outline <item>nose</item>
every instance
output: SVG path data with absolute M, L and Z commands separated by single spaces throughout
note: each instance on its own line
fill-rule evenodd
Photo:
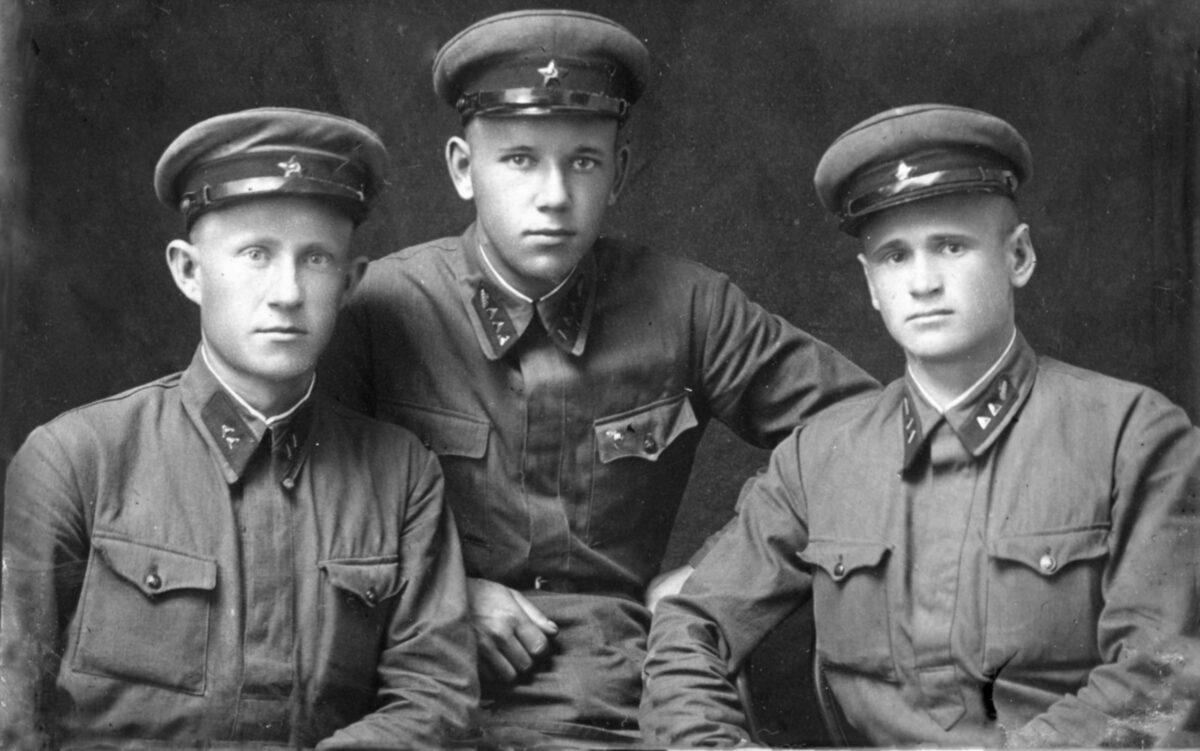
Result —
M 565 208 L 570 204 L 571 196 L 567 176 L 561 167 L 551 165 L 547 167 L 542 177 L 537 196 L 537 206 L 540 210 L 557 211 Z
M 275 265 L 269 281 L 268 302 L 273 307 L 296 307 L 302 303 L 304 295 L 299 273 L 300 271 L 295 260 L 289 257 L 282 257 Z
M 928 253 L 916 252 L 910 267 L 909 284 L 910 293 L 915 297 L 922 298 L 938 294 L 943 290 L 943 279 L 940 266 Z

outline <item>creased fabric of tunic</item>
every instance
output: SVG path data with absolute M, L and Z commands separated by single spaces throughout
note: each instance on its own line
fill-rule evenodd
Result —
M 438 454 L 446 475 L 446 498 L 457 519 L 468 573 L 538 595 L 535 604 L 560 625 L 556 651 L 528 680 L 508 689 L 483 692 L 496 717 L 526 725 L 560 722 L 635 728 L 641 664 L 650 614 L 640 605 L 645 585 L 658 570 L 704 427 L 715 417 L 754 445 L 772 447 L 802 420 L 840 399 L 878 386 L 870 377 L 828 346 L 751 302 L 727 277 L 693 262 L 602 239 L 557 290 L 535 303 L 520 301 L 490 274 L 480 256 L 478 229 L 473 225 L 463 235 L 406 249 L 372 262 L 323 361 L 322 383 L 351 406 L 410 428 Z
M 189 370 L 66 413 L 34 431 L 14 459 L 7 473 L 0 628 L 0 721 L 6 747 L 43 740 L 85 742 L 142 739 L 188 744 L 259 742 L 303 746 L 441 747 L 445 733 L 465 727 L 478 696 L 474 641 L 465 612 L 465 587 L 456 532 L 442 505 L 442 478 L 436 459 L 407 432 L 353 413 L 317 394 L 304 403 L 282 424 L 268 426 L 244 413 L 208 370 L 198 350 Z
M 809 422 L 775 450 L 768 469 L 743 495 L 738 521 L 717 541 L 679 596 L 663 600 L 651 635 L 642 715 L 643 731 L 650 739 L 684 745 L 728 745 L 745 738 L 745 718 L 727 679 L 761 637 L 807 597 L 813 596 L 818 651 L 837 702 L 860 739 L 874 745 L 1146 745 L 1165 735 L 1189 707 L 1197 686 L 1197 576 L 1200 568 L 1200 436 L 1183 411 L 1150 389 L 1036 356 L 1020 335 L 994 375 L 943 415 L 927 403 L 909 377 L 894 382 L 879 395 L 846 402 Z

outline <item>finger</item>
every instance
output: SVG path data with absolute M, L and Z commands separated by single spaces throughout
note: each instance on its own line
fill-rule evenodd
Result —
M 523 627 L 528 628 L 540 634 L 532 625 L 516 624 L 514 630 L 499 638 L 494 643 L 496 648 L 512 669 L 519 673 L 525 672 L 532 666 L 535 655 L 524 643 L 520 634 Z
M 518 672 L 511 662 L 506 658 L 493 642 L 489 635 L 480 632 L 478 642 L 478 651 L 480 659 L 480 671 L 482 675 L 486 671 L 487 676 L 496 682 L 511 683 L 516 679 Z
M 546 634 L 551 635 L 555 635 L 558 631 L 557 625 L 545 615 L 528 599 L 522 594 L 514 590 L 512 594 L 514 600 L 532 623 L 539 629 Z

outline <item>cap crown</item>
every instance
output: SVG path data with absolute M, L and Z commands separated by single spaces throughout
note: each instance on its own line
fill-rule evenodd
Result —
M 1017 188 L 1032 176 L 1032 158 L 1026 141 L 1008 122 L 979 110 L 940 104 L 920 104 L 891 109 L 868 118 L 841 134 L 822 156 L 814 176 L 814 184 L 823 206 L 841 218 L 843 230 L 855 235 L 865 217 L 896 205 L 953 193 L 984 192 L 1015 197 Z
M 594 14 L 562 10 L 528 10 L 501 14 L 481 20 L 458 33 L 439 50 L 433 65 L 433 86 L 439 97 L 458 109 L 464 120 L 474 116 L 527 116 L 573 114 L 595 115 L 623 119 L 644 90 L 650 64 L 648 51 L 639 39 L 618 23 Z
M 160 158 L 155 171 L 155 192 L 162 203 L 185 214 L 189 224 L 200 214 L 231 201 L 274 195 L 299 195 L 329 200 L 347 211 L 356 222 L 363 218 L 386 179 L 387 151 L 375 132 L 356 121 L 331 114 L 300 109 L 271 107 L 251 109 L 212 117 L 188 128 L 169 145 Z

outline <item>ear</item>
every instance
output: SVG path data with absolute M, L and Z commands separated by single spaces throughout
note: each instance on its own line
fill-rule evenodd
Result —
M 1009 244 L 1006 250 L 1011 283 L 1014 288 L 1020 288 L 1026 285 L 1033 274 L 1036 264 L 1036 254 L 1032 241 L 1028 224 L 1022 222 L 1013 232 L 1009 239 Z
M 608 196 L 607 204 L 611 206 L 615 204 L 619 195 L 623 188 L 629 173 L 629 167 L 631 159 L 631 152 L 629 146 L 626 145 L 619 148 L 615 154 L 616 168 L 613 183 Z
M 368 258 L 365 256 L 358 256 L 353 258 L 348 262 L 344 277 L 344 288 L 342 292 L 339 308 L 345 307 L 364 275 L 368 265 Z
M 863 270 L 864 276 L 866 280 L 873 308 L 877 311 L 880 311 L 880 306 L 867 261 L 863 254 L 859 254 L 857 257 Z
M 202 303 L 202 274 L 199 249 L 190 243 L 180 239 L 175 239 L 166 248 L 166 260 L 176 285 L 187 298 L 199 305 Z
M 472 200 L 474 195 L 470 169 L 471 165 L 471 147 L 463 137 L 455 136 L 448 140 L 445 149 L 445 157 L 448 170 L 456 191 L 463 200 Z

